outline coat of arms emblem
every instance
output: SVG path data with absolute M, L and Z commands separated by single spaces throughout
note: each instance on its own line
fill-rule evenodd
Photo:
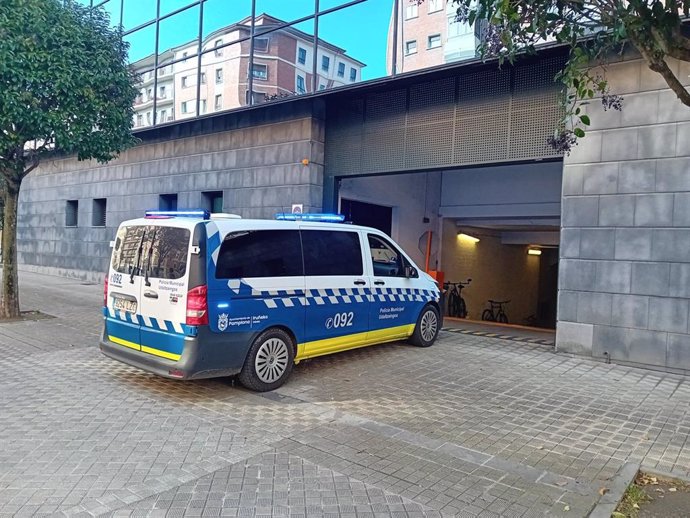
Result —
M 225 331 L 228 325 L 228 314 L 224 313 L 220 313 L 218 317 L 218 321 L 217 325 L 219 330 L 221 331 Z

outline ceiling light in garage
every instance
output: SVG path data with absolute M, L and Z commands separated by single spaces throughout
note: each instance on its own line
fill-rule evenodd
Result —
M 480 241 L 480 239 L 464 233 L 458 233 L 458 238 L 472 243 L 476 243 Z
M 528 255 L 540 256 L 542 253 L 541 249 L 531 248 L 527 250 Z

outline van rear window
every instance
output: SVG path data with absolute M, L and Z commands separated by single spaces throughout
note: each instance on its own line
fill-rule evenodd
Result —
M 149 277 L 163 279 L 178 279 L 184 276 L 186 272 L 189 247 L 190 230 L 181 228 L 143 225 L 137 226 L 121 227 L 118 231 L 113 252 L 112 266 L 115 271 L 126 274 L 143 275 L 147 272 Z
M 259 230 L 251 231 L 234 232 L 227 235 L 221 245 L 216 266 L 216 278 L 225 279 L 302 276 L 303 269 L 300 238 L 298 230 Z

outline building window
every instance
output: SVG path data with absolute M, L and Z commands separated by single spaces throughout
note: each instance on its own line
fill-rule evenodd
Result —
M 215 110 L 219 110 L 222 109 L 222 94 L 221 96 L 220 94 L 215 96 L 215 101 L 214 106 Z
M 181 103 L 181 113 L 185 113 L 183 114 L 189 113 L 188 108 L 188 101 L 186 101 Z
M 338 65 L 338 69 L 337 73 L 338 77 L 344 77 L 345 71 L 345 64 L 343 63 L 339 63 Z
M 207 192 L 202 192 L 203 208 L 210 211 L 214 213 L 223 213 L 223 191 L 209 191 Z
M 353 82 L 357 80 L 357 71 L 355 68 L 351 68 L 350 71 L 350 81 L 354 81 Z
M 78 200 L 67 200 L 66 203 L 65 222 L 65 226 L 70 227 L 78 227 Z
M 166 98 L 166 87 L 164 86 L 160 86 L 159 89 L 159 98 L 164 99 Z
M 322 70 L 324 71 L 328 71 L 330 66 L 330 58 L 327 56 L 322 56 Z
M 205 114 L 207 110 L 207 101 L 206 99 L 202 99 L 200 102 L 200 112 L 201 114 Z
M 431 13 L 439 11 L 443 8 L 442 4 L 442 0 L 428 0 L 428 12 Z
M 151 125 L 152 121 L 152 116 L 151 112 L 147 112 L 146 115 L 147 125 Z
M 186 63 L 188 55 L 188 54 L 189 53 L 185 51 L 185 52 L 182 53 L 182 57 Z
M 143 115 L 141 114 L 137 114 L 137 126 L 143 126 Z
M 147 92 L 147 100 L 152 100 L 153 96 L 153 90 L 152 88 L 148 88 L 146 94 Z
M 406 7 L 405 14 L 405 19 L 407 20 L 418 17 L 418 5 L 419 4 L 416 3 L 409 5 Z
M 306 49 L 300 47 L 299 49 L 298 47 L 298 63 L 303 65 L 306 64 L 306 59 L 307 53 Z
M 188 87 L 189 85 L 188 80 L 188 76 L 183 76 L 181 79 L 181 87 L 184 88 Z
M 305 78 L 302 76 L 298 75 L 297 78 L 296 83 L 296 87 L 297 93 L 298 93 L 302 94 L 306 92 L 305 85 Z
M 201 84 L 206 84 L 206 73 L 204 72 L 202 72 L 200 78 L 201 76 Z
M 439 34 L 435 34 L 437 35 L 432 35 L 428 37 L 428 48 L 431 49 L 441 47 L 441 35 Z
M 215 51 L 215 53 L 214 51 L 216 57 L 221 57 L 223 53 L 222 49 L 219 48 L 223 43 L 222 39 L 218 39 L 220 40 L 216 40 L 214 45 Z
M 159 210 L 166 211 L 172 211 L 177 210 L 178 204 L 178 194 L 163 194 L 159 196 Z
M 216 69 L 215 72 L 215 82 L 216 84 L 220 84 L 223 83 L 223 70 L 222 68 L 220 69 Z
M 319 85 L 319 90 L 322 91 L 320 90 L 324 90 L 326 89 L 326 85 L 322 84 Z
M 261 64 L 253 64 L 252 72 L 252 76 L 257 79 L 266 80 L 268 77 L 267 69 L 267 65 Z
M 417 44 L 416 40 L 412 40 L 405 43 L 405 55 L 409 55 L 413 54 L 417 52 Z
M 255 51 L 262 52 L 268 52 L 269 40 L 268 38 L 255 38 L 254 43 L 254 47 Z
M 92 222 L 92 227 L 106 227 L 106 212 L 107 202 L 105 198 L 101 199 L 93 199 Z
M 456 17 L 448 17 L 448 37 L 463 36 L 471 33 L 472 29 L 469 24 L 456 21 Z
M 253 91 L 255 92 L 252 92 L 253 103 L 254 105 L 266 102 L 267 94 L 263 92 L 259 92 Z M 249 98 L 249 92 L 247 89 L 245 92 L 245 100 L 247 105 L 250 103 Z
M 167 110 L 162 110 L 160 113 L 160 121 L 163 122 L 167 122 Z

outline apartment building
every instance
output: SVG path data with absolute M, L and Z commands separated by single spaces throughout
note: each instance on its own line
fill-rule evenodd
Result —
M 159 55 L 159 63 L 174 62 L 169 68 L 159 69 L 157 112 L 157 123 L 197 117 L 197 97 L 199 115 L 241 107 L 250 104 L 249 89 L 251 42 L 251 18 L 247 18 L 210 33 L 202 42 L 201 63 L 198 58 L 197 43 L 193 41 L 169 50 Z M 323 90 L 361 81 L 362 70 L 365 64 L 347 55 L 346 50 L 319 39 L 315 56 L 314 36 L 289 26 L 283 21 L 265 14 L 259 14 L 255 20 L 254 57 L 251 73 L 253 105 L 271 98 L 309 93 L 314 89 Z M 135 128 L 152 125 L 153 83 L 153 56 L 149 56 L 133 64 L 134 69 L 143 71 L 140 96 L 135 105 Z M 314 59 L 316 59 L 316 81 L 314 81 Z
M 469 24 L 457 20 L 457 6 L 448 0 L 427 0 L 420 4 L 404 0 L 399 0 L 393 7 L 388 37 L 387 66 L 389 72 L 393 73 L 394 59 L 397 73 L 407 72 L 474 57 L 479 42 L 474 30 Z

